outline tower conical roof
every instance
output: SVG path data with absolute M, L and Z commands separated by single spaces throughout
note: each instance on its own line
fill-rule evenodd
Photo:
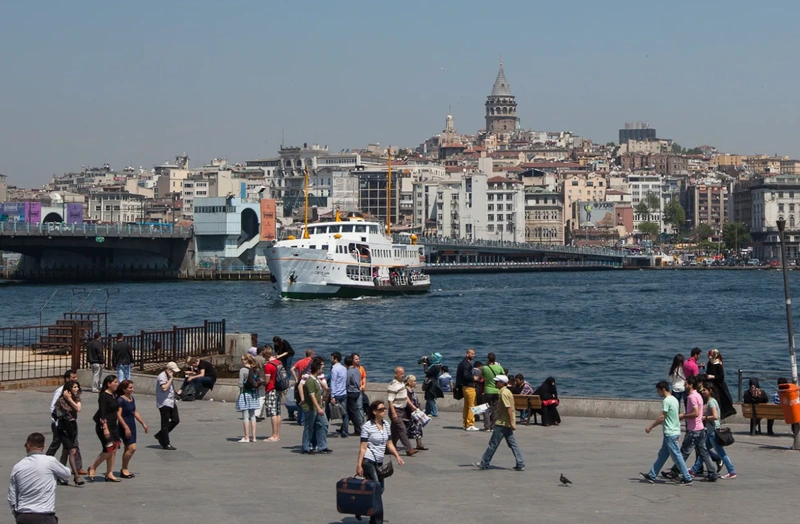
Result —
M 503 69 L 502 59 L 501 59 L 498 73 L 490 96 L 511 96 L 510 88 Z

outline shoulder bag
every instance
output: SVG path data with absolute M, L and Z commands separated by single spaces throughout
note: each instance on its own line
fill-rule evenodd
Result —
M 377 468 L 377 472 L 379 480 L 381 481 L 393 475 L 394 471 L 393 468 L 393 464 L 391 460 L 384 463 L 384 464 Z
M 715 430 L 715 435 L 718 442 L 720 446 L 725 447 L 730 445 L 734 443 L 735 441 L 733 434 L 730 428 L 726 427 L 722 427 Z
M 461 400 L 464 398 L 463 395 L 463 391 L 462 386 L 455 386 L 453 390 L 453 396 L 455 400 Z

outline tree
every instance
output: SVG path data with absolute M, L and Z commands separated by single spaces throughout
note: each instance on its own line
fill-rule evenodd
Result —
M 740 246 L 751 241 L 751 237 L 747 226 L 741 222 L 728 222 L 723 226 L 722 239 L 728 249 L 734 249 L 738 252 Z
M 684 150 L 678 143 L 674 142 L 672 145 L 672 152 L 677 154 L 681 154 Z
M 641 201 L 636 205 L 635 209 L 635 213 L 646 219 L 648 216 L 650 211 L 645 201 Z
M 664 222 L 673 226 L 678 233 L 683 229 L 685 222 L 685 212 L 681 205 L 675 200 L 671 200 L 664 209 Z
M 646 195 L 644 200 L 650 212 L 652 213 L 661 209 L 661 201 L 659 197 L 654 193 L 652 191 L 648 191 Z
M 705 223 L 700 223 L 695 229 L 695 236 L 697 241 L 707 240 L 709 238 L 714 234 L 713 228 L 709 225 Z
M 606 143 L 606 147 L 610 147 L 611 148 L 616 147 L 616 146 L 615 142 L 611 141 Z
M 657 223 L 649 221 L 644 221 L 646 222 L 641 222 L 638 226 L 640 233 L 652 239 L 658 239 L 660 231 L 659 225 Z

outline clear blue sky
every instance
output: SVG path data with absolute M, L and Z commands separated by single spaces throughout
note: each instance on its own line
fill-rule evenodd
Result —
M 472 133 L 483 127 L 484 100 L 491 90 L 501 54 L 523 126 L 539 130 L 570 130 L 599 142 L 614 140 L 625 120 L 649 120 L 661 137 L 671 138 L 688 147 L 708 143 L 728 152 L 800 155 L 796 126 L 799 119 L 796 58 L 800 37 L 796 27 L 800 4 L 796 1 L 678 1 L 666 2 L 574 0 L 570 2 L 404 2 L 154 1 L 120 2 L 79 0 L 75 2 L 2 2 L 0 11 L 0 171 L 20 186 L 40 186 L 53 174 L 79 169 L 81 165 L 150 166 L 186 151 L 193 166 L 219 156 L 238 161 L 275 155 L 284 131 L 286 145 L 319 142 L 337 150 L 376 142 L 411 147 L 443 129 L 449 105 L 458 131 Z

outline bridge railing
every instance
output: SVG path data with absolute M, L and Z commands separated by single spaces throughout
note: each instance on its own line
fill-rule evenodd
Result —
M 635 256 L 622 249 L 604 247 L 582 247 L 536 243 L 507 241 L 485 240 L 473 240 L 457 239 L 442 237 L 420 237 L 417 242 L 424 245 L 444 245 L 458 247 L 489 247 L 498 248 L 521 249 L 536 251 L 589 255 L 597 255 L 619 257 Z M 398 243 L 408 243 L 409 240 L 399 237 L 394 240 Z
M 75 224 L 47 223 L 37 224 L 17 222 L 0 222 L 0 235 L 4 236 L 93 237 L 132 237 L 155 238 L 159 237 L 172 238 L 190 238 L 193 234 L 193 227 L 175 226 L 171 224 Z
M 552 260 L 550 261 L 516 262 L 517 261 L 497 262 L 480 262 L 460 263 L 456 262 L 426 263 L 425 268 L 487 268 L 498 267 L 502 268 L 521 267 L 542 267 L 565 266 L 586 267 L 595 266 L 622 267 L 622 261 L 600 260 L 588 260 L 584 261 L 572 260 Z

